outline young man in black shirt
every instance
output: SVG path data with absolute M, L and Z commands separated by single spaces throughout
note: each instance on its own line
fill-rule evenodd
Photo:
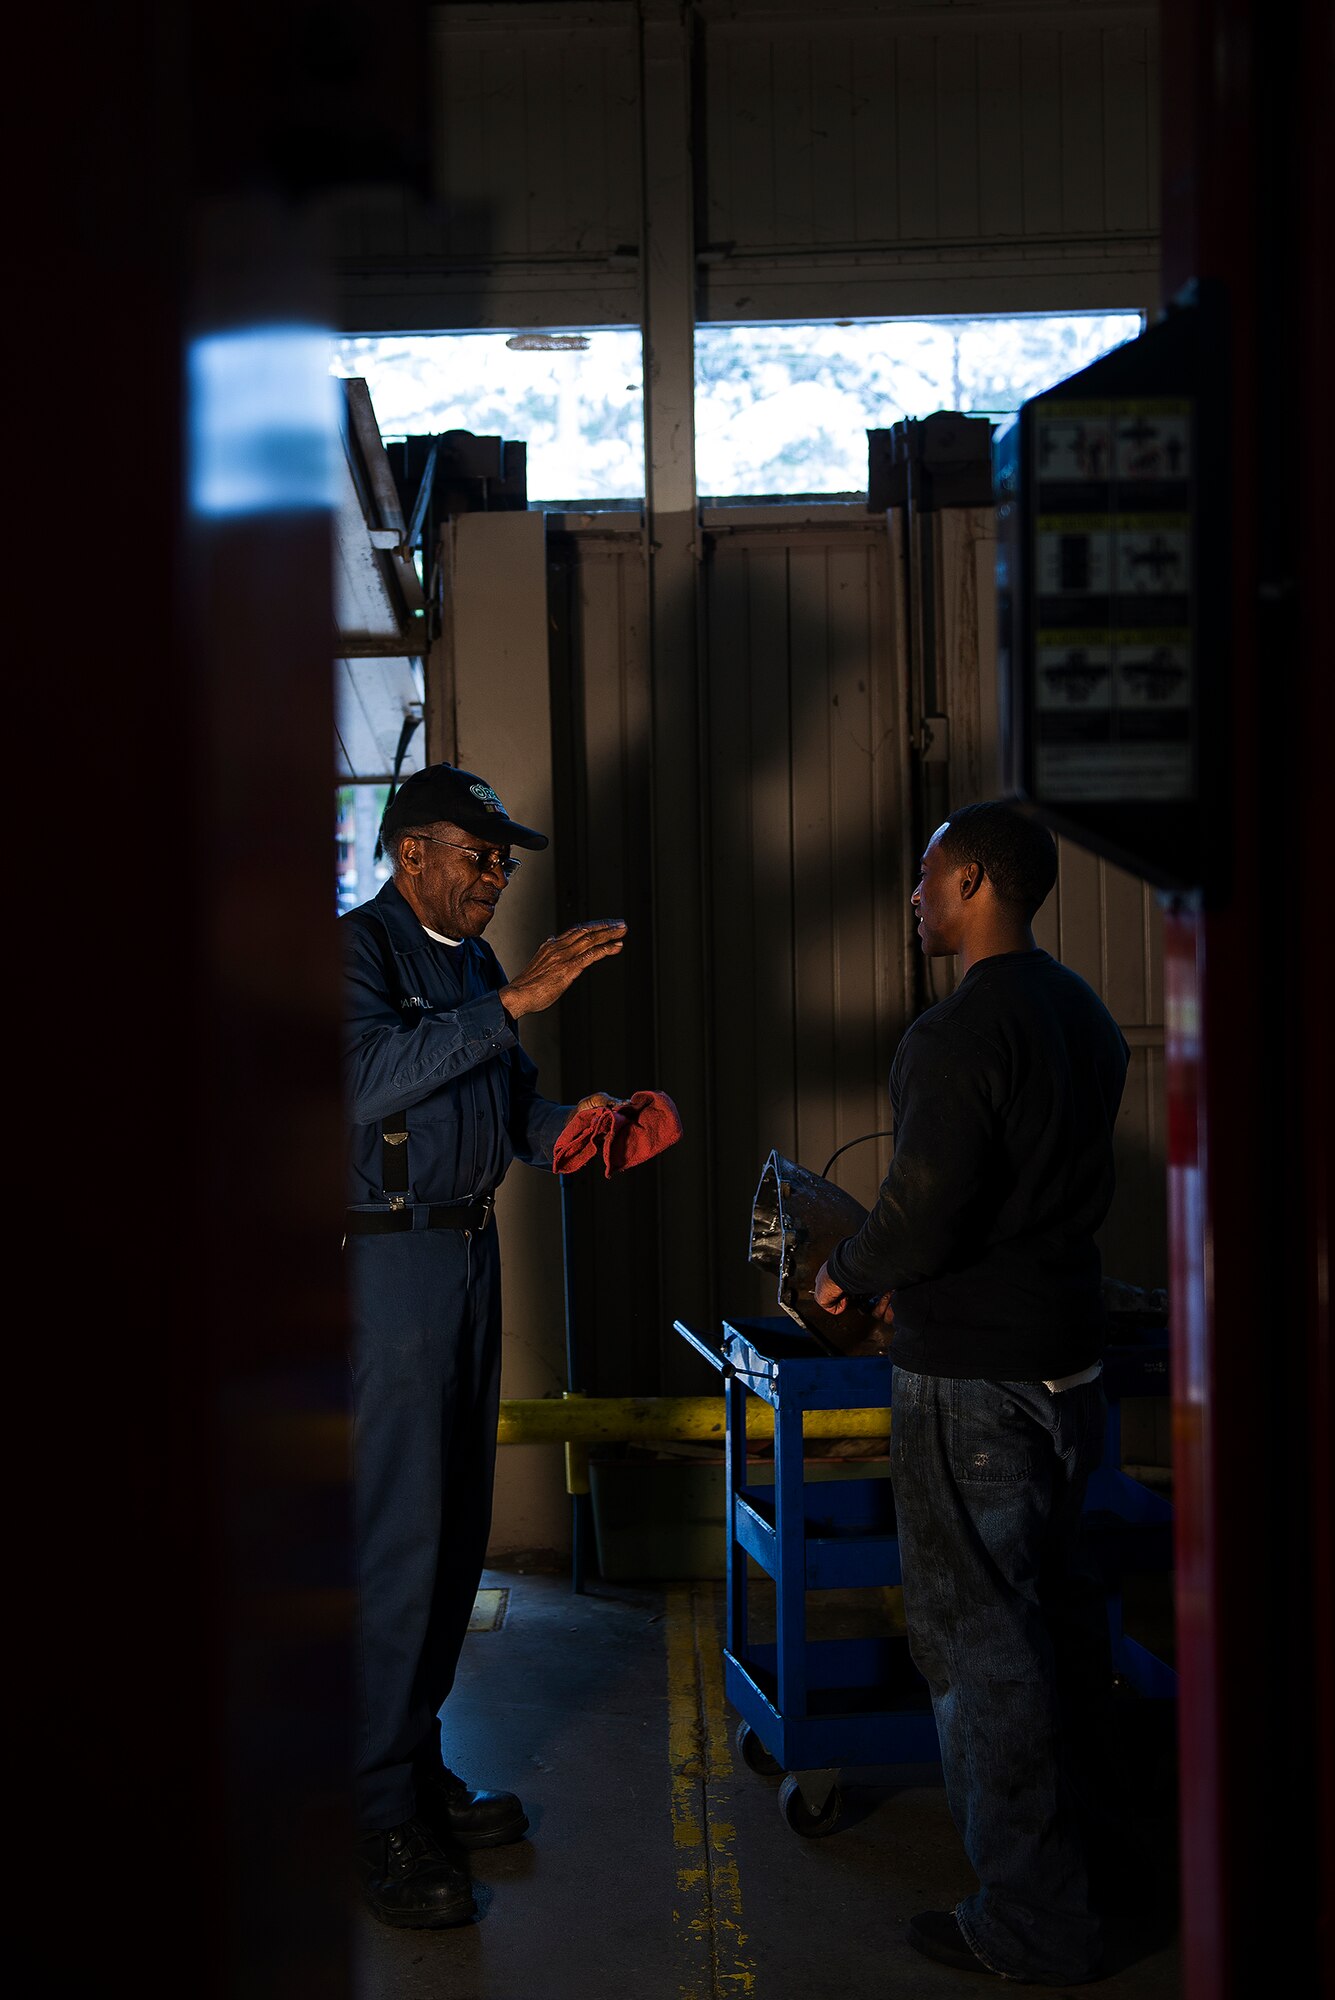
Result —
M 1104 1332 L 1098 1230 L 1113 1197 L 1113 1130 L 1128 1066 L 1125 1038 L 1089 985 L 1034 944 L 1031 920 L 1056 881 L 1056 845 L 1041 825 L 1001 802 L 960 809 L 931 836 L 913 898 L 924 953 L 960 959 L 960 985 L 908 1028 L 891 1067 L 895 1154 L 874 1208 L 856 1234 L 837 1244 L 814 1282 L 817 1303 L 837 1314 L 850 1296 L 876 1299 L 876 1315 L 893 1326 L 892 1469 L 910 1651 L 931 1689 L 948 1800 L 980 1887 L 954 1909 L 914 1917 L 908 1940 L 932 1958 L 982 1975 L 1065 1985 L 1095 1976 L 1100 1948 L 1065 1744 L 1081 1702 L 1097 1703 L 1108 1684 L 1106 1615 L 1099 1587 L 1081 1569 L 1077 1550 L 1086 1480 L 1101 1456 L 1106 1407 L 1100 1375 Z

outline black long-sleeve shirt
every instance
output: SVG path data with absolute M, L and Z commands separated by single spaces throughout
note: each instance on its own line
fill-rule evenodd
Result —
M 1042 950 L 993 956 L 972 966 L 954 993 L 919 1016 L 900 1042 L 889 1079 L 895 1138 L 893 1159 L 872 1212 L 856 1234 L 837 1245 L 827 1262 L 830 1274 L 845 1291 L 860 1295 L 894 1294 L 893 1359 L 908 1369 L 945 1376 L 997 1379 L 1053 1379 L 1086 1367 L 1099 1357 L 1103 1342 L 1101 1263 L 1094 1235 L 1107 1214 L 1114 1188 L 1112 1136 L 1129 1060 L 1126 1039 L 1087 982 Z

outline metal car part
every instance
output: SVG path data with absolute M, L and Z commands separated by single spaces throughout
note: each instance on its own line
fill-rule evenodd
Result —
M 868 1211 L 846 1191 L 773 1150 L 765 1163 L 753 1202 L 749 1262 L 778 1276 L 777 1301 L 782 1311 L 812 1334 L 828 1352 L 842 1355 L 880 1353 L 890 1345 L 890 1329 L 851 1297 L 840 1314 L 830 1314 L 815 1302 L 815 1276 L 836 1244 L 857 1231 Z

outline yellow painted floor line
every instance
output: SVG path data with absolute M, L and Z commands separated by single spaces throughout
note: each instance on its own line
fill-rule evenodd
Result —
M 756 1993 L 755 1964 L 748 1958 L 731 1798 L 734 1777 L 729 1720 L 723 1689 L 721 1590 L 716 1584 L 701 1582 L 668 1588 L 666 1610 L 670 1803 L 676 1863 L 676 1897 L 673 1913 L 681 1960 L 681 2000 L 745 2000 Z

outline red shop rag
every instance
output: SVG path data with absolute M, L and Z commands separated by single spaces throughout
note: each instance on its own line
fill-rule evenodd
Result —
M 682 1137 L 681 1119 L 672 1099 L 660 1091 L 637 1091 L 614 1106 L 596 1106 L 574 1112 L 557 1138 L 553 1152 L 553 1169 L 565 1175 L 585 1166 L 601 1150 L 606 1177 L 636 1165 L 664 1151 Z

